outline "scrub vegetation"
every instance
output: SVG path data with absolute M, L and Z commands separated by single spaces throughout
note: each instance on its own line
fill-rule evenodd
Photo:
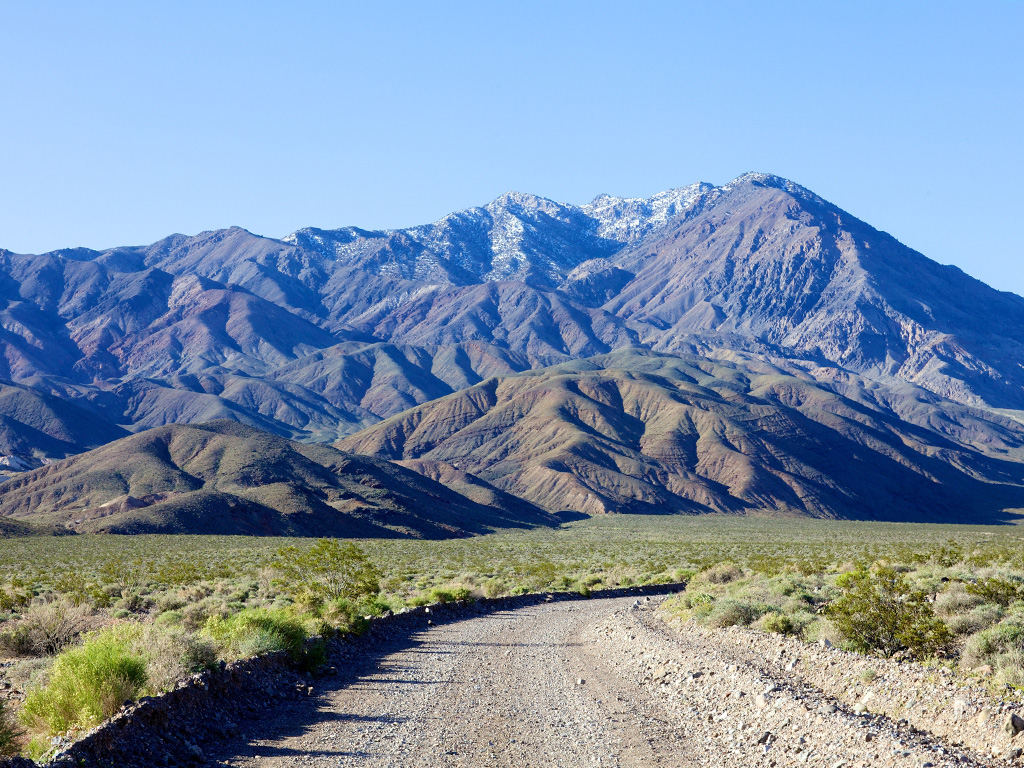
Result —
M 307 638 L 360 630 L 368 618 L 422 604 L 556 590 L 591 594 L 607 588 L 686 581 L 686 590 L 665 605 L 676 616 L 718 627 L 744 625 L 886 656 L 930 658 L 976 671 L 997 683 L 1024 687 L 1024 531 L 1014 527 L 949 526 L 726 517 L 606 516 L 568 524 L 557 530 L 521 531 L 448 541 L 291 539 L 199 536 L 88 536 L 7 538 L 0 552 L 0 674 L 20 695 L 0 709 L 0 749 L 45 753 L 53 734 L 82 731 L 114 713 L 125 700 L 169 690 L 182 678 L 218 662 L 283 650 L 308 669 L 323 658 L 323 645 L 309 644 Z

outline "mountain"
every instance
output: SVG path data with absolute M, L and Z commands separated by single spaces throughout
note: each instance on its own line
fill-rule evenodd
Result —
M 898 405 L 879 399 L 870 387 L 846 381 L 846 392 L 760 364 L 745 366 L 692 357 L 628 351 L 489 381 L 407 411 L 337 443 L 341 449 L 397 460 L 441 461 L 552 511 L 671 513 L 775 511 L 779 513 L 860 519 L 994 522 L 1014 518 L 1007 511 L 1024 507 L 1024 426 L 1008 419 L 988 421 L 983 413 L 941 400 L 916 387 L 900 395 Z M 988 434 L 974 434 L 985 423 Z
M 475 502 L 444 485 L 389 462 L 346 454 L 325 446 L 295 443 L 236 423 L 223 421 L 197 425 L 174 425 L 155 428 L 0 483 L 0 511 L 7 527 L 19 523 L 65 528 L 73 532 L 242 534 L 259 535 L 413 537 L 440 538 L 480 533 L 502 528 L 556 524 L 556 520 L 522 500 L 513 502 L 496 490 L 487 493 L 487 483 L 466 477 L 460 483 L 478 487 Z
M 709 509 L 727 511 L 765 509 L 840 516 L 900 516 L 892 502 L 858 490 L 849 466 L 881 474 L 894 494 L 906 485 L 921 501 L 901 506 L 923 519 L 974 491 L 1013 497 L 1024 416 L 1024 298 L 995 290 L 951 267 L 939 265 L 791 181 L 753 172 L 720 187 L 700 183 L 641 199 L 601 195 L 582 207 L 515 192 L 426 225 L 394 230 L 303 229 L 277 240 L 234 228 L 105 250 L 69 249 L 41 255 L 0 254 L 0 453 L 59 459 L 147 429 L 227 419 L 287 439 L 344 445 L 392 457 L 392 439 L 403 443 L 398 455 L 429 475 L 477 494 L 477 486 L 458 475 L 473 456 L 471 475 L 552 510 Z M 607 363 L 610 386 L 623 403 L 601 405 L 601 428 L 639 417 L 635 401 L 656 400 L 671 412 L 705 410 L 726 425 L 756 425 L 740 449 L 725 452 L 731 485 L 702 464 L 667 465 L 623 432 L 594 437 L 574 423 L 559 426 L 559 436 L 589 446 L 586 462 L 559 441 L 531 444 L 515 421 L 501 421 L 506 409 L 547 422 L 520 399 L 490 405 L 514 456 L 463 455 L 466 436 L 452 432 L 439 447 L 398 438 L 393 425 L 419 419 L 431 424 L 452 402 L 471 410 L 498 376 L 503 388 L 589 375 Z M 843 412 L 842 427 L 753 384 L 777 376 L 800 403 L 827 401 Z M 675 449 L 689 455 L 716 442 L 704 429 L 669 421 Z M 677 405 L 680 371 L 700 382 L 694 368 L 715 370 L 699 402 Z M 825 451 L 832 440 L 845 465 L 822 465 L 803 453 L 802 441 Z M 635 365 L 671 368 L 640 386 Z M 944 500 L 917 483 L 922 479 L 955 490 Z M 819 478 L 836 472 L 835 487 Z

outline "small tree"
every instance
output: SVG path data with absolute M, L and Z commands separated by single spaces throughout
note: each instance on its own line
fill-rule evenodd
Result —
M 362 550 L 351 542 L 340 543 L 336 540 L 321 539 L 306 552 L 294 545 L 280 548 L 274 560 L 274 566 L 281 575 L 277 581 L 284 590 L 294 596 L 310 595 L 316 598 L 330 600 L 343 599 L 355 602 L 378 594 L 381 573 L 366 557 Z
M 825 609 L 826 614 L 838 631 L 860 652 L 876 652 L 886 657 L 905 650 L 917 657 L 926 657 L 936 654 L 952 639 L 948 628 L 934 614 L 924 592 L 913 589 L 905 577 L 892 566 L 877 563 L 873 569 L 863 565 L 854 571 L 843 574 L 836 582 L 844 594 Z

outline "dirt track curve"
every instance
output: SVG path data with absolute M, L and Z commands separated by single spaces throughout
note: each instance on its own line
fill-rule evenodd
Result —
M 342 662 L 349 671 L 343 679 L 318 681 L 312 697 L 268 707 L 262 718 L 239 724 L 244 734 L 207 752 L 210 764 L 251 768 L 353 766 L 401 768 L 451 766 L 698 766 L 803 765 L 850 768 L 861 766 L 993 765 L 997 760 L 950 745 L 904 722 L 854 713 L 778 665 L 769 664 L 748 649 L 716 641 L 709 633 L 679 631 L 663 625 L 653 609 L 659 600 L 630 597 L 549 603 L 490 613 L 429 627 L 386 639 Z

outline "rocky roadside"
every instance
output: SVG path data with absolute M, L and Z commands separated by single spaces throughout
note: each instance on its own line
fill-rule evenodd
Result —
M 62 768 L 135 768 L 199 764 L 205 761 L 204 749 L 213 741 L 240 735 L 236 720 L 289 699 L 305 696 L 312 692 L 312 678 L 296 671 L 285 653 L 273 653 L 259 658 L 222 665 L 220 669 L 200 673 L 180 682 L 175 689 L 157 697 L 147 697 L 125 706 L 116 716 L 85 734 L 54 738 L 52 755 L 46 765 Z M 29 768 L 37 763 L 23 758 L 16 758 L 7 763 L 0 763 L 5 768 Z
M 943 667 L 862 656 L 825 645 L 807 645 L 795 639 L 738 628 L 730 632 L 713 631 L 720 641 L 731 642 L 764 658 L 770 674 L 787 673 L 792 679 L 817 688 L 856 714 L 884 715 L 890 719 L 966 747 L 987 759 L 1020 757 L 1024 742 L 1024 692 L 1006 686 L 986 685 L 983 680 Z
M 687 750 L 700 766 L 826 766 L 830 768 L 984 766 L 1016 763 L 1023 744 L 1020 699 L 997 696 L 977 684 L 944 671 L 919 665 L 869 658 L 828 647 L 809 646 L 797 640 L 743 628 L 712 630 L 691 622 L 666 624 L 650 603 L 638 601 L 591 630 L 591 641 L 611 647 L 632 647 L 634 652 L 609 654 L 623 674 L 631 675 L 638 685 L 656 693 L 669 717 L 685 731 Z

